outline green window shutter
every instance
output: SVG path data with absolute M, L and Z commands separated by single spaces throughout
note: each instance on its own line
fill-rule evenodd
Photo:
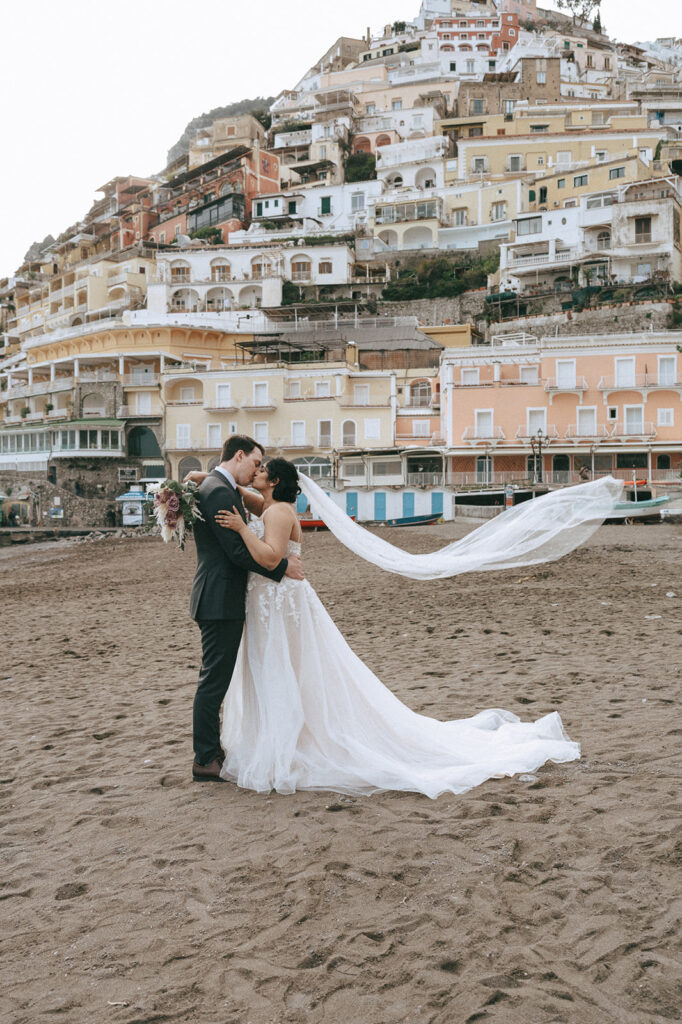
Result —
M 535 190 L 529 190 L 529 202 L 534 202 L 536 198 L 536 194 Z
M 331 213 L 331 197 L 327 196 L 325 197 L 321 197 L 321 214 L 327 214 Z

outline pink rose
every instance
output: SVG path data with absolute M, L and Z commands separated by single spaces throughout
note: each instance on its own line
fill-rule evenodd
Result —
M 166 503 L 167 510 L 172 513 L 177 513 L 180 509 L 180 500 L 177 494 L 171 492 L 170 496 L 167 498 Z

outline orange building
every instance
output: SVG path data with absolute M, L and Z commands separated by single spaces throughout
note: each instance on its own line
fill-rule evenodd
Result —
M 542 338 L 520 334 L 495 337 L 491 346 L 444 350 L 440 372 L 440 404 L 449 482 L 454 485 L 474 483 L 504 483 L 532 479 L 552 484 L 573 483 L 596 475 L 613 474 L 625 480 L 642 479 L 653 485 L 679 480 L 682 464 L 682 373 L 676 343 L 679 336 L 671 331 L 598 336 Z

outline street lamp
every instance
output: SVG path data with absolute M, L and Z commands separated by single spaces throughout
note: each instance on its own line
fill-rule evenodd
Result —
M 543 432 L 543 428 L 539 427 L 536 433 L 530 436 L 530 444 L 533 455 L 533 483 L 538 483 L 542 481 L 542 459 L 543 449 L 549 444 L 549 437 Z

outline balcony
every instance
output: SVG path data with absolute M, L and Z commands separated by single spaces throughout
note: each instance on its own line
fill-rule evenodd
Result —
M 148 419 L 155 418 L 161 418 L 162 414 L 161 410 L 155 411 L 140 411 L 133 406 L 127 405 L 123 405 L 118 408 L 117 415 L 118 418 L 144 418 Z
M 544 384 L 544 390 L 551 393 L 572 392 L 583 392 L 588 390 L 588 384 L 584 377 L 575 378 L 571 381 L 560 381 L 556 378 L 548 378 Z
M 529 440 L 538 436 L 538 428 L 531 429 L 528 424 L 518 426 L 515 436 L 518 439 Z M 556 426 L 552 424 L 546 424 L 540 428 L 550 441 L 559 437 Z
M 598 390 L 603 391 L 617 391 L 661 389 L 677 389 L 682 388 L 682 378 L 666 374 L 662 375 L 645 373 L 646 374 L 635 374 L 625 377 L 605 376 L 599 379 Z
M 529 254 L 525 255 L 513 253 L 508 253 L 508 259 L 507 266 L 516 269 L 524 267 L 548 266 L 557 263 L 562 264 L 589 255 L 588 251 L 582 251 L 576 248 L 558 251 L 553 255 L 547 253 Z
M 585 441 L 606 439 L 610 434 L 609 428 L 605 425 L 595 425 L 591 428 L 575 425 L 569 425 L 565 433 L 565 437 L 570 440 Z
M 121 378 L 121 382 L 124 387 L 148 387 L 159 386 L 161 379 L 159 373 L 134 374 L 124 374 Z
M 342 408 L 386 408 L 390 407 L 390 400 L 386 399 L 380 400 L 371 399 L 363 400 L 356 400 L 349 397 L 341 396 L 339 400 L 339 406 Z
M 257 413 L 274 412 L 278 407 L 270 402 L 258 403 L 247 402 L 241 405 L 241 409 L 246 412 Z
M 304 438 L 291 438 L 281 439 L 276 443 L 279 448 L 286 449 L 306 449 L 315 447 L 315 442 L 311 439 L 303 437 Z
M 616 422 L 610 434 L 611 439 L 630 439 L 634 438 L 639 439 L 654 438 L 657 436 L 657 432 L 652 422 L 641 422 L 636 424 L 620 422 Z
M 429 431 L 425 433 L 416 433 L 413 431 L 396 431 L 394 436 L 396 443 L 407 443 L 405 442 L 417 443 L 425 447 L 437 444 L 443 443 L 441 438 L 438 432 Z
M 423 472 L 419 473 L 407 473 L 407 487 L 440 486 L 443 481 L 443 474 L 439 472 L 435 473 L 429 473 Z
M 225 404 L 218 404 L 212 401 L 208 401 L 204 403 L 204 410 L 213 414 L 230 413 L 235 413 L 238 411 L 238 407 L 231 403 Z
M 467 426 L 462 435 L 462 440 L 472 442 L 496 442 L 502 440 L 506 440 L 506 436 L 501 427 L 492 427 L 488 428 L 484 427 Z

